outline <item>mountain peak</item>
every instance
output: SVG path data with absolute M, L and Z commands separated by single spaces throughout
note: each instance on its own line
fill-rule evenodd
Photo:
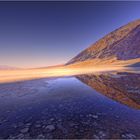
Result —
M 76 62 L 90 60 L 96 58 L 103 59 L 116 57 L 119 60 L 127 60 L 131 59 L 140 58 L 140 19 L 138 19 L 136 20 L 131 22 L 119 28 L 108 34 L 96 42 L 88 48 L 83 51 L 75 57 L 68 62 L 67 64 L 71 64 Z

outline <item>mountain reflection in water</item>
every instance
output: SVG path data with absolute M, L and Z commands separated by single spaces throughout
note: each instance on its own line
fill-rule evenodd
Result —
M 140 109 L 140 74 L 130 73 L 119 73 L 115 74 L 105 73 L 107 74 L 102 74 L 96 75 L 92 74 L 86 75 L 77 76 L 78 79 L 84 83 L 85 83 L 97 91 L 106 96 L 114 100 L 133 108 Z
M 29 138 L 38 139 L 89 139 L 131 139 L 140 138 L 140 79 L 140 75 L 135 73 L 128 73 L 125 72 L 121 73 L 108 73 L 84 75 L 73 77 L 54 78 L 46 79 L 32 80 L 21 82 L 2 84 L 0 84 L 0 138 L 19 139 L 31 139 Z

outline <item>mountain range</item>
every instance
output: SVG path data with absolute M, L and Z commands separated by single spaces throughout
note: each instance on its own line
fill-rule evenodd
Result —
M 69 61 L 66 65 L 83 65 L 81 64 L 87 65 L 92 64 L 96 65 L 109 64 L 119 65 L 130 66 L 140 66 L 140 19 L 138 19 L 123 26 L 106 35 L 106 36 L 102 38 L 96 42 L 88 48 L 83 51 Z
M 6 65 L 0 65 L 0 70 L 16 70 L 21 68 L 19 68 Z

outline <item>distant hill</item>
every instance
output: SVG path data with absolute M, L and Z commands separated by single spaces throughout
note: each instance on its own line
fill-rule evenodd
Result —
M 121 27 L 110 33 L 92 45 L 91 46 L 80 53 L 75 57 L 69 61 L 66 65 L 71 64 L 79 63 L 81 64 L 86 61 L 86 62 L 90 61 L 91 64 L 93 59 L 94 63 L 96 59 L 97 61 L 98 59 L 98 64 L 100 64 L 102 60 L 106 60 L 106 63 L 110 62 L 107 60 L 110 60 L 113 65 L 114 62 L 121 61 L 125 62 L 123 61 L 134 60 L 132 59 L 136 60 L 136 63 L 140 62 L 140 19 L 129 23 L 126 25 Z M 134 66 L 138 66 L 139 65 L 132 65 Z M 128 65 L 130 66 L 129 63 Z M 133 63 L 135 64 L 135 62 Z
M 19 68 L 10 66 L 4 65 L 0 65 L 0 70 L 12 70 L 21 69 Z

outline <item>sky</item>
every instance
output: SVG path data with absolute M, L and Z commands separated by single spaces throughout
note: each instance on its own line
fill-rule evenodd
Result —
M 70 2 L 66 1 L 38 2 L 2 2 L 1 0 L 0 5 L 0 65 L 4 65 L 29 68 L 32 67 L 42 67 L 61 64 L 65 63 L 80 52 L 108 33 L 123 25 L 127 24 L 127 23 L 140 18 L 140 1 L 130 2 L 125 2 L 117 1 L 111 2 L 100 1 L 76 2 L 72 1 Z

